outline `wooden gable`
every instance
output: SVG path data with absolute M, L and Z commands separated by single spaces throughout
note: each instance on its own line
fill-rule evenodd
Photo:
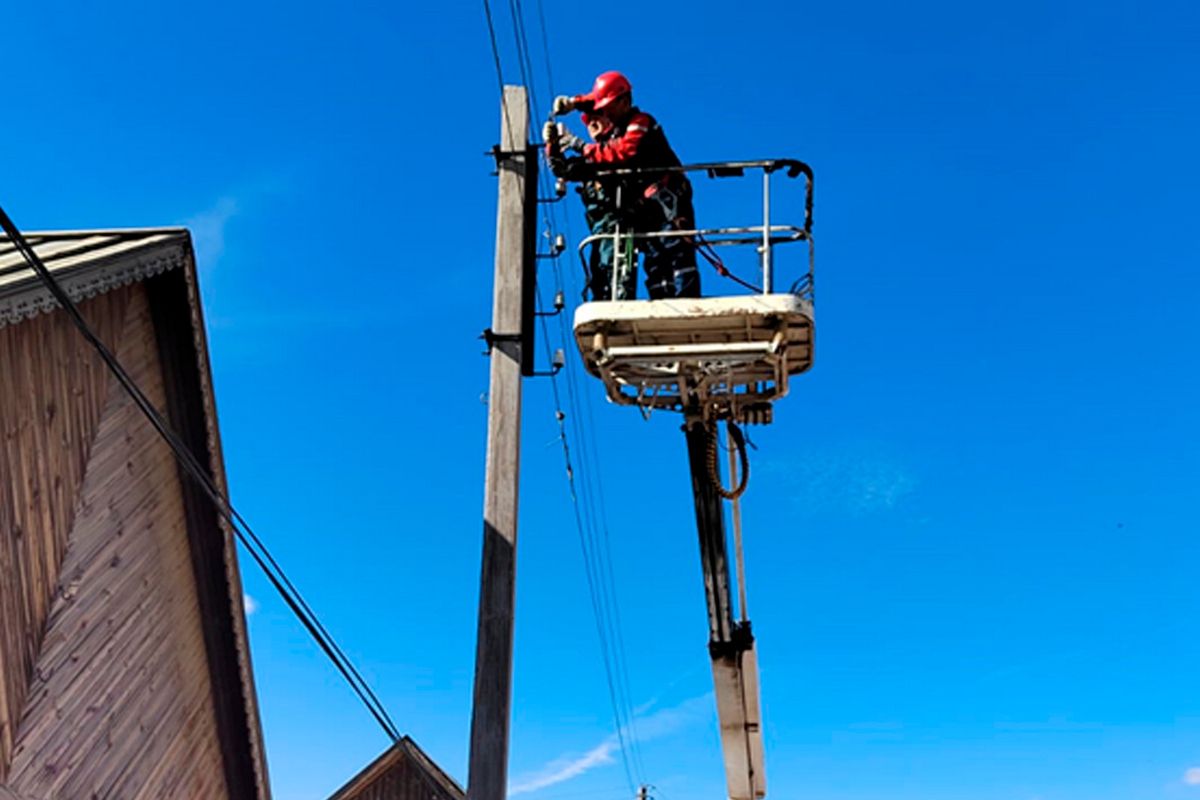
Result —
M 210 504 L 177 468 L 172 454 L 62 312 L 39 310 L 5 269 L 0 247 L 0 284 L 7 276 L 7 308 L 27 309 L 0 329 L 0 799 L 6 792 L 23 800 L 86 797 L 153 798 L 261 798 L 268 794 L 233 543 Z M 189 237 L 179 231 L 152 247 L 178 249 L 178 264 L 122 280 L 79 304 L 85 318 L 223 487 L 224 481 Z M 129 241 L 97 270 L 76 252 L 71 277 L 95 282 L 148 253 Z
M 411 738 L 405 736 L 336 792 L 329 800 L 465 800 L 465 792 L 421 750 Z

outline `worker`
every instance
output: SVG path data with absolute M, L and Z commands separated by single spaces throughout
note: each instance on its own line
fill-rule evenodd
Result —
M 584 204 L 585 220 L 592 235 L 601 237 L 593 244 L 588 255 L 587 294 L 594 300 L 612 300 L 612 273 L 616 243 L 613 235 L 618 229 L 618 217 L 613 186 L 616 179 L 605 180 L 590 174 L 593 170 L 580 155 L 567 156 L 565 151 L 581 152 L 586 145 L 582 138 L 549 121 L 543 129 L 547 160 L 555 177 L 581 182 L 577 190 Z M 598 115 L 583 113 L 581 117 L 593 142 L 602 142 L 612 134 L 613 127 L 607 119 Z M 616 287 L 616 300 L 634 299 L 636 275 L 630 264 L 630 257 L 622 261 L 621 274 Z
M 627 168 L 641 170 L 636 174 L 620 177 L 618 206 L 621 213 L 629 213 L 636 233 L 673 232 L 691 229 L 694 225 L 691 184 L 681 171 L 655 171 L 660 167 L 678 167 L 681 163 L 656 120 L 633 105 L 632 87 L 626 76 L 611 70 L 598 76 L 590 93 L 584 95 L 556 97 L 552 109 L 553 115 L 562 115 L 575 110 L 602 116 L 612 124 L 613 131 L 605 140 L 583 145 L 582 158 L 598 168 Z M 688 236 L 639 238 L 639 246 L 644 254 L 643 266 L 650 299 L 701 296 L 694 241 Z

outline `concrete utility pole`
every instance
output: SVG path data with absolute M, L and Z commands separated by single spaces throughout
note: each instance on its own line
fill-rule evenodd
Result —
M 536 163 L 528 146 L 529 118 L 525 87 L 505 86 L 504 91 L 501 144 L 497 154 L 499 185 L 492 330 L 487 335 L 491 356 L 484 510 L 484 531 L 467 800 L 504 800 L 506 793 L 512 674 L 521 411 L 523 292 L 527 252 L 529 180 L 536 181 Z

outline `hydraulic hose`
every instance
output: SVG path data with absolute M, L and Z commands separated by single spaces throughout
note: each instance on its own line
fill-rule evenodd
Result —
M 709 428 L 707 460 L 711 482 L 720 496 L 727 500 L 734 500 L 740 497 L 747 489 L 749 474 L 749 462 L 744 435 L 735 423 L 731 420 L 727 420 L 726 424 L 732 441 L 737 450 L 740 467 L 740 478 L 737 486 L 731 489 L 726 489 L 721 482 L 718 460 L 717 447 L 717 430 L 716 423 L 712 423 Z

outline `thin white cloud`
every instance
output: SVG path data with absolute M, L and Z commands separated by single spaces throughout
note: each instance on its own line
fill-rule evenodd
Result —
M 253 597 L 248 594 L 243 594 L 243 603 L 246 616 L 250 616 L 257 612 L 259 608 L 259 604 Z
M 715 713 L 715 702 L 712 692 L 686 700 L 674 706 L 658 710 L 648 714 L 635 716 L 634 727 L 640 740 L 649 740 L 663 738 Z
M 1184 772 L 1183 781 L 1186 785 L 1193 786 L 1200 786 L 1200 767 L 1191 767 Z
M 615 762 L 620 740 L 616 734 L 611 734 L 601 743 L 580 755 L 563 755 L 549 762 L 541 768 L 516 778 L 510 786 L 508 794 L 513 796 L 532 792 L 568 781 L 594 768 Z M 713 695 L 709 693 L 701 696 L 688 699 L 677 705 L 635 717 L 633 728 L 641 742 L 665 737 L 711 715 L 714 708 Z
M 792 500 L 807 510 L 850 514 L 860 516 L 893 510 L 917 488 L 918 481 L 909 466 L 876 447 L 858 443 L 838 450 L 800 452 L 787 462 L 773 461 L 764 465 L 767 472 L 786 475 L 791 488 Z
M 211 271 L 224 251 L 226 225 L 239 211 L 238 201 L 233 197 L 227 196 L 220 198 L 214 206 L 187 219 L 184 224 L 190 229 L 197 257 L 197 266 L 202 271 Z
M 567 781 L 580 775 L 595 767 L 611 763 L 615 760 L 612 755 L 618 744 L 617 738 L 613 736 L 579 757 L 562 757 L 550 762 L 541 769 L 531 775 L 523 777 L 511 786 L 508 794 L 512 796 L 531 792 Z

